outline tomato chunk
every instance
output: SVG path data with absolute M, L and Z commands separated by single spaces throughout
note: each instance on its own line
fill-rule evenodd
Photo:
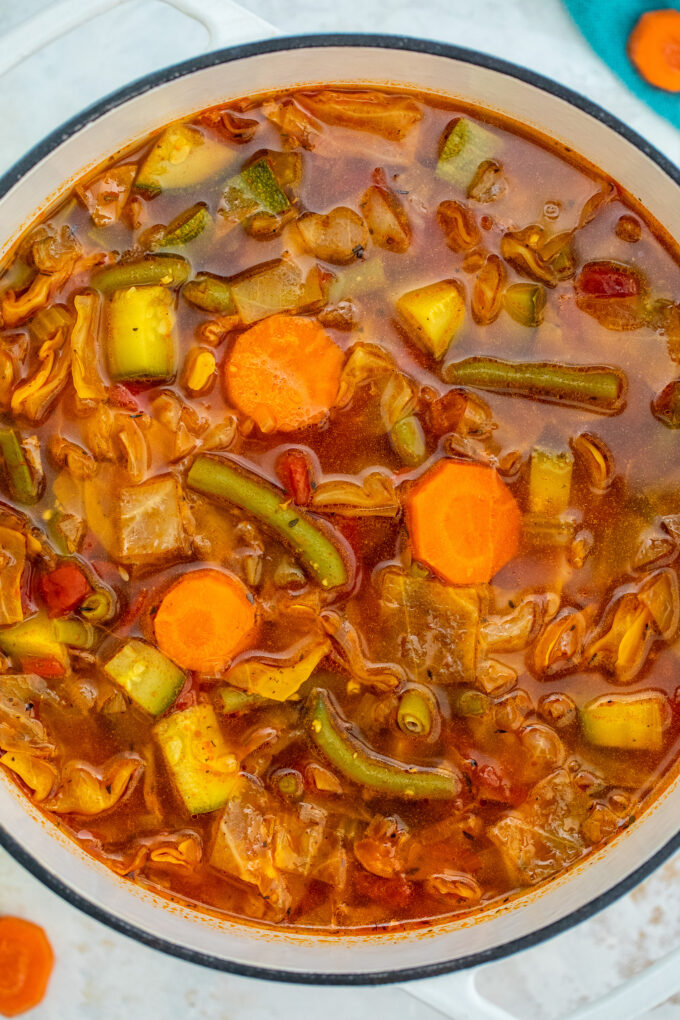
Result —
M 309 504 L 312 495 L 309 460 L 302 451 L 295 449 L 288 449 L 278 459 L 276 465 L 276 471 L 287 493 L 295 504 L 299 506 L 304 506 Z
M 87 578 L 83 572 L 77 565 L 70 563 L 65 563 L 46 574 L 42 575 L 39 581 L 39 589 L 41 597 L 51 617 L 63 615 L 73 611 L 92 592 L 92 588 Z

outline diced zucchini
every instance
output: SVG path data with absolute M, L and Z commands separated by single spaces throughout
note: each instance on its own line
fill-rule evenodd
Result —
M 186 540 L 181 513 L 181 492 L 176 479 L 171 474 L 152 478 L 140 484 L 120 489 L 119 540 L 116 559 L 135 566 L 142 566 L 180 557 L 186 553 Z
M 181 711 L 175 712 L 154 725 L 154 734 L 159 744 L 169 772 L 178 793 L 190 814 L 201 814 L 216 810 L 224 806 L 238 787 L 239 769 L 237 758 L 230 751 L 222 734 L 215 711 L 209 704 L 198 704 Z
M 232 296 L 231 285 L 227 279 L 207 273 L 202 272 L 184 286 L 182 293 L 186 300 L 197 307 L 213 313 L 226 316 L 235 314 L 236 310 Z
M 269 159 L 263 158 L 248 166 L 243 168 L 239 174 L 231 178 L 226 184 L 220 209 L 221 214 L 231 223 L 239 223 L 248 217 L 260 212 L 276 215 L 289 209 L 290 201 L 280 187 Z
M 173 704 L 185 681 L 185 673 L 157 649 L 146 642 L 136 639 L 131 639 L 116 652 L 103 667 L 105 673 L 125 690 L 131 699 L 141 708 L 153 715 L 160 715 Z
M 56 620 L 52 620 L 45 614 L 41 612 L 11 627 L 0 630 L 0 649 L 8 655 L 20 661 L 27 659 L 39 659 L 56 661 L 66 670 L 69 663 L 68 652 L 65 643 L 57 639 L 55 632 Z
M 163 286 L 142 286 L 117 290 L 112 294 L 108 308 L 108 322 L 107 355 L 109 372 L 113 379 L 129 381 L 151 379 L 156 381 L 171 380 L 177 372 L 177 345 L 175 335 L 175 299 L 173 293 Z
M 233 163 L 237 152 L 224 144 L 204 136 L 197 128 L 180 123 L 167 127 L 157 140 L 140 167 L 135 183 L 135 188 L 148 196 L 154 196 L 163 191 L 184 189 L 196 186 L 217 174 Z
M 449 126 L 436 168 L 436 176 L 463 189 L 467 189 L 471 182 L 480 163 L 497 157 L 502 144 L 498 137 L 479 124 L 465 117 L 460 117 Z
M 463 323 L 465 312 L 465 303 L 461 285 L 456 280 L 443 280 L 408 292 L 401 296 L 396 303 L 397 312 L 407 332 L 416 343 L 438 359 L 444 356 Z
M 383 263 L 380 258 L 373 258 L 357 261 L 346 269 L 342 270 L 333 280 L 329 288 L 328 299 L 330 303 L 335 304 L 343 300 L 369 293 L 382 287 L 385 283 L 385 275 Z
M 565 512 L 569 506 L 574 458 L 570 450 L 566 448 L 559 450 L 536 446 L 532 450 L 531 459 L 529 500 L 531 513 L 547 517 L 555 517 Z
M 167 227 L 158 243 L 158 247 L 172 247 L 185 245 L 199 236 L 212 221 L 206 203 L 198 202 L 174 218 Z
M 606 694 L 589 702 L 578 711 L 582 733 L 585 740 L 600 747 L 659 752 L 663 749 L 665 732 L 671 721 L 671 711 L 666 697 L 661 692 L 643 691 L 627 694 Z

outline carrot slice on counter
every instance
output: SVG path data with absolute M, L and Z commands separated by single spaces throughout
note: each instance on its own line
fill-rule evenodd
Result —
M 487 582 L 516 555 L 519 546 L 521 517 L 519 509 L 510 491 L 494 469 L 484 465 L 443 459 L 422 476 L 409 495 L 406 505 L 407 521 L 414 557 L 424 563 L 445 580 L 453 584 L 474 584 Z
M 213 569 L 203 569 L 187 573 L 169 589 L 160 604 L 154 622 L 156 637 L 160 650 L 181 667 L 203 673 L 214 673 L 222 671 L 236 654 L 246 646 L 256 627 L 257 613 L 248 591 L 239 579 L 232 575 Z
M 344 354 L 321 326 L 310 318 L 279 314 L 266 318 L 239 336 L 234 343 L 225 366 L 226 385 L 230 400 L 239 410 L 254 420 L 263 432 L 293 431 L 319 422 L 327 415 L 337 396 Z
M 645 12 L 639 19 L 628 40 L 628 52 L 632 62 L 641 76 L 652 85 L 669 92 L 680 92 L 680 11 L 673 9 L 662 9 Z
M 12 916 L 0 917 L 0 1014 L 7 1017 L 16 1016 L 27 1011 L 40 1003 L 45 994 L 54 963 L 54 955 L 49 941 L 43 929 L 34 923 Z

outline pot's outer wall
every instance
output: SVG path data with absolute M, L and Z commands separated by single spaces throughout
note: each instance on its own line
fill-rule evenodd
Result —
M 680 237 L 680 174 L 665 158 L 609 115 L 568 90 L 500 61 L 444 45 L 400 38 L 358 36 L 302 37 L 237 47 L 192 60 L 148 77 L 105 99 L 49 137 L 0 180 L 0 255 L 8 250 L 20 232 L 39 214 L 47 210 L 83 172 L 162 125 L 204 107 L 247 94 L 314 83 L 387 84 L 445 94 L 505 115 L 558 140 L 618 180 L 676 238 Z M 240 925 L 174 905 L 120 878 L 90 858 L 40 815 L 4 774 L 0 778 L 0 843 L 43 882 L 94 917 L 155 947 L 196 962 L 249 975 L 290 981 L 357 984 L 404 980 L 472 966 L 519 950 L 585 919 L 642 880 L 680 845 L 676 819 L 680 816 L 680 785 L 675 775 L 654 805 L 607 849 L 555 882 L 522 898 L 521 904 L 487 911 L 474 920 L 413 932 L 370 937 L 295 935 Z

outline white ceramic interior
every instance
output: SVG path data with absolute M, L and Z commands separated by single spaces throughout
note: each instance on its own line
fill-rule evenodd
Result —
M 379 937 L 330 937 L 263 931 L 201 914 L 164 900 L 121 879 L 91 859 L 39 815 L 4 774 L 0 776 L 0 816 L 6 846 L 44 880 L 95 915 L 160 947 L 216 966 L 296 980 L 357 981 L 398 979 L 470 965 L 512 950 L 575 921 L 640 879 L 676 835 L 680 816 L 680 789 L 674 780 L 656 804 L 609 847 L 563 878 L 503 909 L 490 910 L 471 921 L 455 923 L 424 932 L 391 934 Z M 522 79 L 498 63 L 445 48 L 401 41 L 313 40 L 259 44 L 213 55 L 169 73 L 166 80 L 149 79 L 100 107 L 37 154 L 35 161 L 0 199 L 0 255 L 34 217 L 63 194 L 71 181 L 117 150 L 165 124 L 201 108 L 247 94 L 313 83 L 386 83 L 442 93 L 504 114 L 568 145 L 618 180 L 677 238 L 680 234 L 680 188 L 669 172 L 644 151 L 641 144 L 624 136 L 582 104 L 576 106 L 555 87 L 549 92 L 536 81 Z

